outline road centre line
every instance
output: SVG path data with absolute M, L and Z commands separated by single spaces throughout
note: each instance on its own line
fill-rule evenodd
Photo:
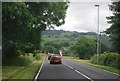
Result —
M 100 70 L 102 70 L 109 73 L 116 75 L 119 77 L 120 77 L 120 74 L 111 72 L 103 69 Z M 68 60 L 68 59 L 67 58 L 67 60 Z M 100 68 L 99 67 L 99 69 L 100 69 Z
M 40 68 L 39 69 L 39 70 L 34 80 L 35 81 L 36 81 L 42 69 L 45 59 L 45 57 Z
M 74 71 L 77 72 L 79 74 L 80 74 L 91 81 L 94 81 L 92 79 L 82 73 L 77 70 Z
M 77 70 L 74 71 L 81 75 L 90 80 L 90 81 L 94 81 L 93 80 L 84 74 L 80 72 Z M 66 65 L 68 64 L 63 63 L 64 65 L 71 69 L 75 69 L 73 67 Z
M 70 67 L 68 67 L 72 69 L 74 68 Z

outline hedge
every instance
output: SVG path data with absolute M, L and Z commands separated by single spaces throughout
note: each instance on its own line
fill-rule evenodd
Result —
M 98 54 L 98 64 L 101 65 L 109 66 L 113 67 L 120 68 L 120 54 L 116 53 L 104 53 L 102 54 Z M 90 62 L 94 64 L 97 64 L 97 54 L 96 54 L 91 58 Z

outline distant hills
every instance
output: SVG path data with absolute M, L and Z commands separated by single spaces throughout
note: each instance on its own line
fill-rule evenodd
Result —
M 42 43 L 51 42 L 56 43 L 54 44 L 59 44 L 64 43 L 69 41 L 70 44 L 74 44 L 75 43 L 77 38 L 84 36 L 88 38 L 95 39 L 96 39 L 97 35 L 95 32 L 89 32 L 83 33 L 85 32 L 80 32 L 72 31 L 74 32 L 69 31 L 59 30 L 46 30 L 42 32 Z M 100 38 L 101 42 L 103 42 L 106 46 L 110 47 L 111 46 L 110 37 L 103 35 L 101 35 Z

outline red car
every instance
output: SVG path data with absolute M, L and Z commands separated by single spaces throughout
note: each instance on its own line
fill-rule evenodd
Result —
M 53 55 L 50 60 L 50 64 L 57 63 L 62 64 L 62 58 L 59 56 Z

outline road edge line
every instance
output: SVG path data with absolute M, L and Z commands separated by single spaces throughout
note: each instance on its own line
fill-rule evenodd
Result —
M 115 73 L 110 71 L 104 70 L 102 68 L 103 71 L 113 74 L 117 76 L 120 76 L 120 74 Z
M 38 76 L 40 73 L 42 69 L 46 56 L 43 61 L 41 66 L 40 67 L 38 72 L 34 79 L 34 81 L 36 81 L 38 77 Z

